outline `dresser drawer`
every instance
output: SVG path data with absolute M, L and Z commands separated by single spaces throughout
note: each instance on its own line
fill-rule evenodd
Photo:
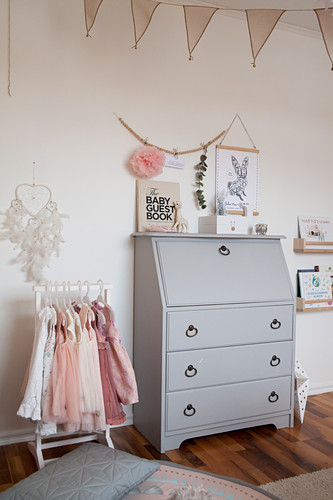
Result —
M 174 391 L 226 384 L 230 383 L 285 376 L 292 373 L 293 344 L 289 342 L 275 343 L 221 348 L 168 353 L 167 358 L 167 391 Z
M 168 306 L 179 305 L 261 302 L 288 300 L 292 299 L 293 294 L 289 276 L 279 240 L 251 239 L 227 239 L 199 239 L 157 240 L 157 248 L 165 298 Z
M 248 307 L 237 308 L 171 312 L 167 313 L 167 351 L 187 350 L 236 345 L 291 340 L 292 336 L 293 316 L 293 305 L 284 306 Z
M 223 422 L 259 416 L 290 410 L 291 406 L 291 377 L 282 377 L 280 378 L 226 385 L 211 388 L 197 389 L 172 393 L 167 394 L 166 416 L 167 426 L 167 431 L 173 431 L 209 425 L 219 424 Z

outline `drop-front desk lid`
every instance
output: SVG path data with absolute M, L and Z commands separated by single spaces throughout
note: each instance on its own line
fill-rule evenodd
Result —
M 230 303 L 293 301 L 294 295 L 280 241 L 283 236 L 229 235 L 219 235 L 172 233 L 157 233 L 149 232 L 132 234 L 138 238 L 137 245 L 141 238 L 151 238 L 158 270 L 161 280 L 161 286 L 167 306 L 176 306 Z

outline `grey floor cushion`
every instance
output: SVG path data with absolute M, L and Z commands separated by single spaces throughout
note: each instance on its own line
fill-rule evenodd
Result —
M 81 446 L 11 487 L 0 494 L 0 499 L 18 500 L 22 499 L 45 500 L 83 500 L 87 499 L 114 500 L 119 499 L 159 468 L 159 463 L 137 457 L 128 453 L 113 449 L 101 444 L 93 443 L 88 443 Z

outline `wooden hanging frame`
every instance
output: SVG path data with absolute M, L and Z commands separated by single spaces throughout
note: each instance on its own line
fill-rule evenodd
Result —
M 61 431 L 49 436 L 43 437 L 37 432 L 34 441 L 28 441 L 28 449 L 34 457 L 37 463 L 38 469 L 42 469 L 48 463 L 57 460 L 57 458 L 47 459 L 44 456 L 44 450 L 92 441 L 97 441 L 113 449 L 114 447 L 110 434 L 111 426 L 107 424 L 105 431 L 86 432 L 82 431 L 71 433 Z M 56 283 L 52 285 L 42 285 L 34 286 L 33 289 L 35 296 L 35 329 L 37 326 L 37 316 L 42 307 L 42 295 L 51 292 L 61 293 L 60 289 L 65 285 L 58 285 Z M 92 284 L 88 283 L 90 291 L 97 290 L 104 294 L 104 299 L 106 303 L 110 304 L 110 299 L 112 284 L 104 284 L 101 280 L 97 283 Z M 70 291 L 80 291 L 86 285 L 81 283 L 73 284 L 67 281 L 66 285 L 70 287 Z
M 228 214 L 246 215 L 246 209 L 242 208 L 242 201 L 247 202 L 249 201 L 244 197 L 243 198 L 242 182 L 246 181 L 246 189 L 248 189 L 248 182 L 247 173 L 244 175 L 235 175 L 231 169 L 226 167 L 226 165 L 221 165 L 219 150 L 224 150 L 240 152 L 248 152 L 252 158 L 252 163 L 250 163 L 251 171 L 251 200 L 248 205 L 254 207 L 253 214 L 255 216 L 259 215 L 258 208 L 258 157 L 259 151 L 256 147 L 252 139 L 239 114 L 236 114 L 226 131 L 220 142 L 216 147 L 216 164 L 215 168 L 216 186 L 216 207 L 222 190 L 225 189 L 229 182 L 233 184 L 235 191 L 238 191 L 238 196 L 241 202 L 234 204 L 239 207 L 229 208 L 227 207 Z M 236 147 L 222 145 L 223 142 L 234 123 L 237 118 L 240 122 L 249 139 L 253 146 L 253 148 Z M 239 165 L 239 172 L 244 171 L 243 165 Z M 256 166 L 253 165 L 254 157 L 256 154 Z M 227 181 L 229 177 L 231 181 Z

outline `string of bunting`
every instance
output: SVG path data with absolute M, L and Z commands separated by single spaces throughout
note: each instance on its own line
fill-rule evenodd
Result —
M 165 1 L 145 0 L 131 0 L 131 8 L 133 23 L 135 44 L 133 48 L 137 48 L 138 43 L 146 32 L 158 7 L 164 5 L 182 7 L 185 21 L 188 51 L 190 60 L 193 59 L 192 53 L 202 37 L 212 19 L 217 11 L 225 12 L 230 11 L 237 11 L 245 13 L 248 28 L 253 59 L 252 66 L 256 67 L 256 58 L 270 36 L 283 15 L 287 12 L 312 12 L 316 15 L 326 50 L 332 64 L 333 71 L 333 9 L 331 0 L 323 0 L 324 8 L 309 9 L 245 9 L 213 7 L 204 5 L 189 5 L 183 4 L 180 0 L 178 4 Z M 86 29 L 87 37 L 95 22 L 98 11 L 101 6 L 103 0 L 84 0 Z M 210 2 L 214 5 L 214 1 Z
M 219 139 L 225 134 L 225 129 L 221 132 L 215 137 L 209 141 L 200 145 L 201 146 L 196 148 L 180 151 L 175 148 L 172 150 L 161 147 L 148 142 L 148 139 L 143 138 L 137 133 L 120 117 L 115 113 L 114 114 L 122 125 L 140 142 L 145 146 L 153 147 L 154 148 L 165 153 L 177 156 L 182 155 L 198 152 L 203 150 L 206 151 L 208 147 Z

